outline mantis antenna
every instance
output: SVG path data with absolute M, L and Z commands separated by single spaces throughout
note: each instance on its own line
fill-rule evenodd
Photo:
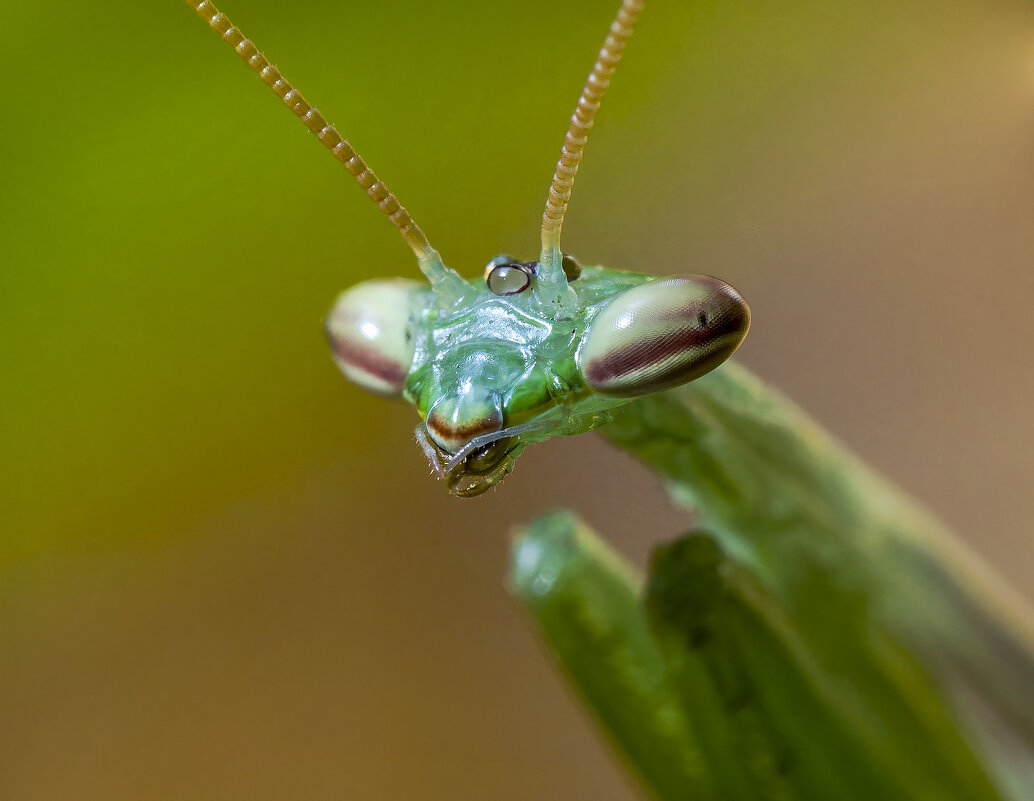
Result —
M 286 80 L 280 72 L 236 26 L 208 0 L 185 0 L 261 79 L 343 165 L 398 230 L 417 257 L 420 268 L 444 304 L 449 304 L 469 291 L 469 285 L 456 273 L 445 266 L 438 253 L 429 243 L 424 233 L 387 187 L 366 164 L 340 132 Z
M 569 203 L 574 182 L 588 137 L 601 101 L 646 0 L 623 0 L 585 84 L 572 116 L 553 178 L 544 212 L 541 233 L 541 254 L 539 263 L 538 284 L 567 285 L 563 271 L 560 238 L 564 216 Z

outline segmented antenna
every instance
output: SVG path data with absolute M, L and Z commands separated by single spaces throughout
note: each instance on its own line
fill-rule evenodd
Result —
M 601 101 L 646 0 L 623 0 L 585 84 L 571 119 L 550 189 L 544 213 L 541 234 L 542 253 L 539 266 L 539 281 L 566 281 L 561 266 L 560 238 L 563 221 L 586 142 Z M 549 271 L 543 276 L 544 267 Z
M 456 273 L 445 267 L 437 251 L 431 246 L 423 232 L 387 187 L 366 164 L 340 132 L 287 81 L 280 72 L 236 26 L 208 0 L 185 0 L 261 79 L 344 166 L 398 230 L 417 256 L 422 271 L 434 287 L 447 300 L 455 299 L 469 287 Z

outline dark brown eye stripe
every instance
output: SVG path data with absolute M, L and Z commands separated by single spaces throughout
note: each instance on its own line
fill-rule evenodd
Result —
M 713 358 L 727 353 L 728 347 L 737 345 L 743 333 L 743 319 L 739 314 L 727 313 L 710 319 L 706 328 L 693 327 L 687 323 L 670 332 L 634 342 L 614 350 L 602 357 L 591 360 L 585 367 L 585 376 L 593 386 L 603 387 L 636 373 L 653 372 L 650 392 L 669 379 L 678 379 L 677 383 L 713 369 Z M 688 321 L 693 320 L 704 310 L 689 308 L 680 318 Z M 690 363 L 699 364 L 699 369 L 683 372 Z
M 495 415 L 465 422 L 458 424 L 450 422 L 433 411 L 427 415 L 426 424 L 429 430 L 433 430 L 438 441 L 461 442 L 466 443 L 478 436 L 499 431 L 502 427 L 502 418 Z
M 400 389 L 404 384 L 407 373 L 407 368 L 345 337 L 336 337 L 328 332 L 328 338 L 332 351 L 337 359 L 349 366 L 362 371 L 392 386 Z

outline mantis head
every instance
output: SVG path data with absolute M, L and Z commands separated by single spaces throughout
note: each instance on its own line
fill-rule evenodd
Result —
M 479 495 L 506 476 L 525 447 L 550 436 L 590 431 L 610 419 L 608 412 L 636 397 L 674 387 L 706 373 L 724 361 L 740 345 L 749 327 L 749 308 L 737 292 L 720 279 L 699 275 L 657 279 L 593 267 L 575 271 L 575 260 L 564 257 L 573 302 L 569 312 L 556 316 L 537 291 L 539 265 L 499 256 L 488 264 L 483 285 L 466 284 L 466 294 L 446 305 L 425 285 L 402 279 L 366 282 L 342 293 L 327 319 L 327 330 L 336 363 L 348 378 L 372 392 L 404 398 L 415 404 L 423 420 L 415 435 L 438 475 L 447 480 L 450 493 L 463 497 Z
M 717 278 L 695 275 L 662 278 L 583 267 L 559 249 L 562 223 L 594 116 L 646 0 L 623 0 L 572 115 L 543 214 L 540 257 L 531 263 L 500 255 L 488 262 L 482 281 L 470 282 L 448 267 L 401 204 L 339 133 L 209 0 L 186 0 L 332 152 L 395 226 L 415 254 L 426 283 L 402 279 L 366 281 L 340 295 L 326 321 L 334 360 L 346 377 L 369 391 L 412 401 L 422 418 L 415 435 L 439 476 L 447 479 L 450 492 L 463 498 L 480 494 L 506 476 L 525 447 L 550 436 L 586 432 L 610 420 L 610 411 L 639 396 L 668 389 L 703 375 L 729 358 L 749 330 L 750 311 L 736 290 Z

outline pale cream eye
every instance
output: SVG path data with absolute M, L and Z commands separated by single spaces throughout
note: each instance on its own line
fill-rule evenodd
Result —
M 531 285 L 531 276 L 529 271 L 515 264 L 501 264 L 491 268 L 486 277 L 486 282 L 490 291 L 499 296 L 508 296 L 517 294 L 526 290 Z
M 750 314 L 748 307 L 736 290 L 721 280 L 709 276 L 697 275 L 655 279 L 638 285 L 615 296 L 591 322 L 576 358 L 587 384 L 598 392 L 619 397 L 633 397 L 678 386 L 710 371 L 726 360 L 741 343 L 749 328 Z
M 417 282 L 400 279 L 363 282 L 341 294 L 326 319 L 326 330 L 336 364 L 347 378 L 367 390 L 382 395 L 397 397 L 401 395 L 415 352 L 415 345 L 410 328 L 411 309 L 423 290 Z

